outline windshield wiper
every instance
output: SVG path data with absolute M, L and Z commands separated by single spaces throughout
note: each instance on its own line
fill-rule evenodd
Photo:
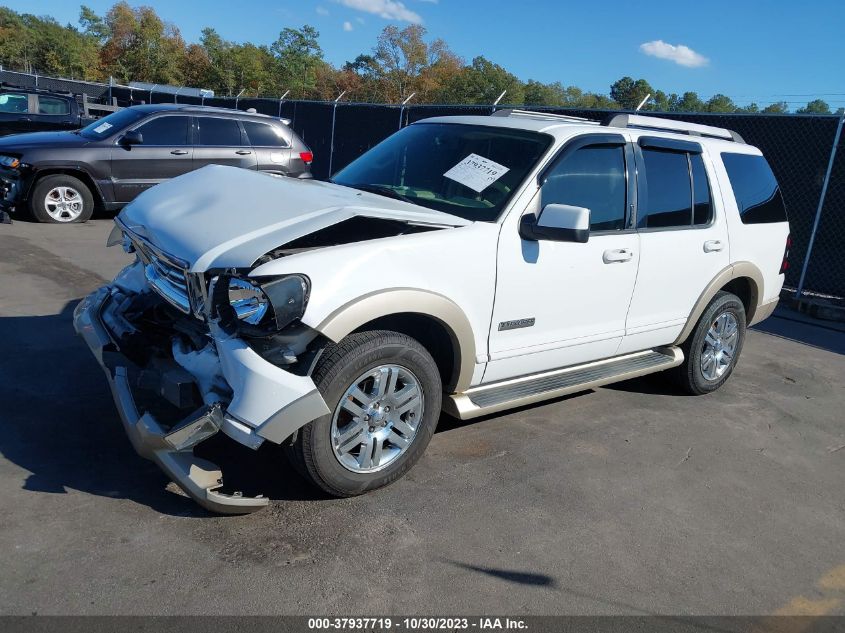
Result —
M 347 185 L 352 188 L 399 200 L 405 202 L 416 204 L 411 198 L 399 193 L 390 187 L 389 186 L 373 184 L 355 184 L 353 185 Z

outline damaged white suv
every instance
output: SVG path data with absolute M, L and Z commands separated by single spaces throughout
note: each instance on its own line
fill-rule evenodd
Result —
M 253 450 L 266 443 L 283 445 L 302 474 L 332 495 L 356 495 L 397 480 L 420 458 L 443 412 L 465 419 L 669 368 L 684 389 L 698 395 L 718 389 L 732 372 L 743 345 L 746 327 L 767 317 L 776 306 L 787 261 L 788 227 L 779 188 L 762 154 L 729 130 L 633 115 L 617 115 L 603 124 L 553 115 L 504 110 L 493 115 L 433 118 L 405 127 L 338 173 L 330 183 L 277 178 L 231 167 L 208 167 L 150 189 L 121 211 L 110 240 L 138 256 L 113 282 L 80 302 L 74 324 L 106 371 L 125 429 L 138 453 L 157 462 L 196 502 L 218 513 L 245 513 L 264 507 L 268 499 L 225 490 L 219 468 L 193 454 L 193 447 L 220 431 Z

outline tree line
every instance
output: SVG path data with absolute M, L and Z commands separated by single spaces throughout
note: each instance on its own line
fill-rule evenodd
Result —
M 277 40 L 269 44 L 240 43 L 224 40 L 214 28 L 204 28 L 199 43 L 186 43 L 175 25 L 161 19 L 151 7 L 133 7 L 123 0 L 101 15 L 82 5 L 78 25 L 63 25 L 51 17 L 19 13 L 0 6 L 0 62 L 5 68 L 92 81 L 107 81 L 112 76 L 117 83 L 136 81 L 211 89 L 219 96 L 232 96 L 244 90 L 244 95 L 278 97 L 288 91 L 288 98 L 330 100 L 346 90 L 349 100 L 378 103 L 399 103 L 413 94 L 415 103 L 490 104 L 505 92 L 503 103 L 588 109 L 635 109 L 647 95 L 652 95 L 642 110 L 677 112 L 759 112 L 788 113 L 788 103 L 780 102 L 760 107 L 754 103 L 740 107 L 722 93 L 703 100 L 696 92 L 666 93 L 650 85 L 645 79 L 621 78 L 612 84 L 608 95 L 589 92 L 558 82 L 523 81 L 498 64 L 478 55 L 467 64 L 441 39 L 429 39 L 424 26 L 385 26 L 372 49 L 337 68 L 326 61 L 319 43 L 319 32 L 311 26 L 282 29 Z M 828 103 L 815 98 L 797 113 L 830 113 Z

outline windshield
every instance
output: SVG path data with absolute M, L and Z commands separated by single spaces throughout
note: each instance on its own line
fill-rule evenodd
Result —
M 147 113 L 131 108 L 127 108 L 113 113 L 103 118 L 97 120 L 85 127 L 79 130 L 79 134 L 86 138 L 96 140 L 100 140 L 108 137 L 121 130 L 144 117 Z
M 552 138 L 544 134 L 517 129 L 445 123 L 421 123 L 406 127 L 367 152 L 335 175 L 331 182 L 396 198 L 475 221 L 495 222 L 510 198 L 549 146 Z

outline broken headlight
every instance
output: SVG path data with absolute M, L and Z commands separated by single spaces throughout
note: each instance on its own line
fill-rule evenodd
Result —
M 221 275 L 212 280 L 212 300 L 216 313 L 222 324 L 252 329 L 280 330 L 301 317 L 304 313 L 308 298 L 310 286 L 306 276 L 294 274 L 273 278 L 254 279 L 233 275 Z

